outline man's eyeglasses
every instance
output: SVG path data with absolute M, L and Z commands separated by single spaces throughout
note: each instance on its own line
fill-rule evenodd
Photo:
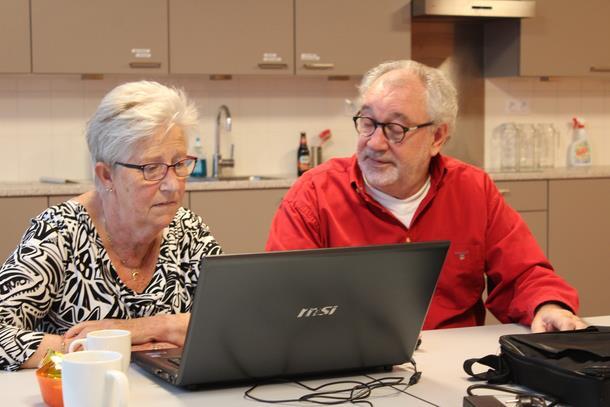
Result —
M 114 164 L 133 169 L 137 169 L 141 171 L 145 180 L 152 181 L 160 181 L 165 177 L 170 167 L 173 169 L 177 177 L 184 178 L 190 176 L 194 169 L 197 159 L 196 157 L 189 156 L 173 164 L 157 163 L 150 163 L 141 165 L 118 162 Z
M 415 126 L 407 127 L 397 123 L 386 123 L 378 122 L 370 117 L 362 116 L 354 116 L 353 119 L 356 129 L 359 135 L 365 137 L 371 137 L 379 125 L 386 139 L 395 144 L 398 144 L 402 142 L 408 133 L 411 133 L 420 128 L 426 127 L 435 124 L 431 121 Z

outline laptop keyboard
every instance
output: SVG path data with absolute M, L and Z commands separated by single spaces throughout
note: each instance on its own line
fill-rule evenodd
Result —
M 180 366 L 181 361 L 181 357 L 172 357 L 167 359 L 168 361 L 178 367 Z

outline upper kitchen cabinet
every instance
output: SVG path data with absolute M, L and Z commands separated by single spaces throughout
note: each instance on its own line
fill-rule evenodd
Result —
M 607 20 L 610 15 L 610 2 L 606 0 L 588 0 L 576 2 L 572 0 L 536 0 L 536 14 L 534 18 L 519 20 L 496 20 L 485 23 L 485 76 L 495 76 L 589 76 L 610 75 L 610 52 L 607 45 L 610 41 L 610 25 Z
M 405 0 L 295 0 L 295 36 L 296 42 L 295 55 L 296 73 L 304 75 L 361 75 L 374 66 L 386 60 L 410 58 L 411 52 L 411 3 Z
M 294 74 L 294 28 L 293 19 L 294 11 L 293 0 L 232 0 L 212 1 L 190 0 L 169 0 L 170 20 L 169 26 L 171 73 L 232 74 Z
M 28 0 L 2 0 L 0 3 L 0 56 L 0 73 L 28 73 L 31 71 L 30 48 L 30 27 L 29 4 Z
M 52 0 L 31 0 L 32 28 L 32 49 L 33 69 L 34 73 L 168 73 L 168 19 L 167 0 Z

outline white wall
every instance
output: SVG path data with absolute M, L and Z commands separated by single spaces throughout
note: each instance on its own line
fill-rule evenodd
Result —
M 572 117 L 577 116 L 585 120 L 586 129 L 592 152 L 592 161 L 594 165 L 610 165 L 610 79 L 580 78 L 552 78 L 548 81 L 542 81 L 538 78 L 502 78 L 485 80 L 485 123 L 486 167 L 491 166 L 489 150 L 494 129 L 503 122 L 516 122 L 527 123 L 546 122 L 553 123 L 560 132 L 560 142 L 555 165 L 563 168 L 566 164 L 566 150 L 572 136 L 570 124 Z M 526 108 L 524 112 L 512 113 L 508 111 L 508 104 L 512 101 L 519 102 L 524 101 Z
M 199 107 L 204 145 L 210 161 L 217 106 L 224 103 L 230 107 L 234 121 L 231 139 L 235 144 L 236 174 L 295 175 L 296 152 L 300 131 L 306 131 L 311 144 L 322 129 L 330 128 L 334 136 L 325 147 L 325 157 L 350 155 L 354 151 L 356 138 L 345 99 L 355 99 L 357 80 L 330 81 L 325 78 L 281 77 L 236 77 L 229 81 L 211 81 L 205 77 L 168 77 L 160 76 L 152 79 L 184 88 Z M 119 83 L 139 79 L 133 76 L 108 76 L 102 80 L 82 80 L 78 75 L 20 76 L 1 75 L 0 80 L 0 148 L 3 158 L 0 162 L 0 182 L 36 181 L 41 175 L 78 179 L 90 178 L 89 162 L 84 135 L 84 125 L 104 94 Z M 503 78 L 485 80 L 485 144 L 488 149 L 494 127 L 505 121 L 526 122 L 553 122 L 561 132 L 561 144 L 556 166 L 565 166 L 565 149 L 571 132 L 567 124 L 575 114 L 586 120 L 593 161 L 597 165 L 610 165 L 610 80 L 577 78 L 552 78 L 547 83 L 535 78 Z M 526 100 L 529 110 L 525 113 L 508 113 L 506 107 L 510 99 Z
M 228 81 L 212 81 L 205 77 L 170 77 L 160 76 L 148 78 L 183 88 L 198 106 L 200 113 L 200 126 L 208 161 L 208 172 L 210 167 L 216 112 L 219 105 L 228 104 L 233 117 L 232 141 L 235 145 L 236 174 L 296 175 L 296 155 L 300 131 L 306 131 L 311 145 L 321 131 L 329 127 L 334 135 L 324 147 L 324 157 L 351 155 L 355 148 L 356 136 L 351 119 L 351 113 L 344 99 L 355 99 L 357 80 L 333 81 L 323 78 L 281 77 L 236 77 Z M 82 179 L 90 178 L 89 161 L 84 134 L 85 123 L 105 93 L 120 83 L 140 79 L 133 76 L 108 76 L 101 80 L 82 80 L 78 75 L 18 76 L 0 76 L 0 149 L 4 158 L 0 162 L 0 182 L 19 182 L 36 181 L 42 176 Z M 228 155 L 230 141 L 226 139 L 223 153 Z

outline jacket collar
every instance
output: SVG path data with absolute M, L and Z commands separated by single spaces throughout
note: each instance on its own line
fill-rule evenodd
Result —
M 447 158 L 443 156 L 439 153 L 431 159 L 429 170 L 431 177 L 431 190 L 425 200 L 425 201 L 429 201 L 428 197 L 432 197 L 441 186 L 447 170 Z M 379 205 L 375 200 L 366 193 L 365 184 L 361 170 L 358 164 L 356 154 L 351 157 L 349 173 L 349 181 L 352 188 L 364 201 L 378 205 Z

